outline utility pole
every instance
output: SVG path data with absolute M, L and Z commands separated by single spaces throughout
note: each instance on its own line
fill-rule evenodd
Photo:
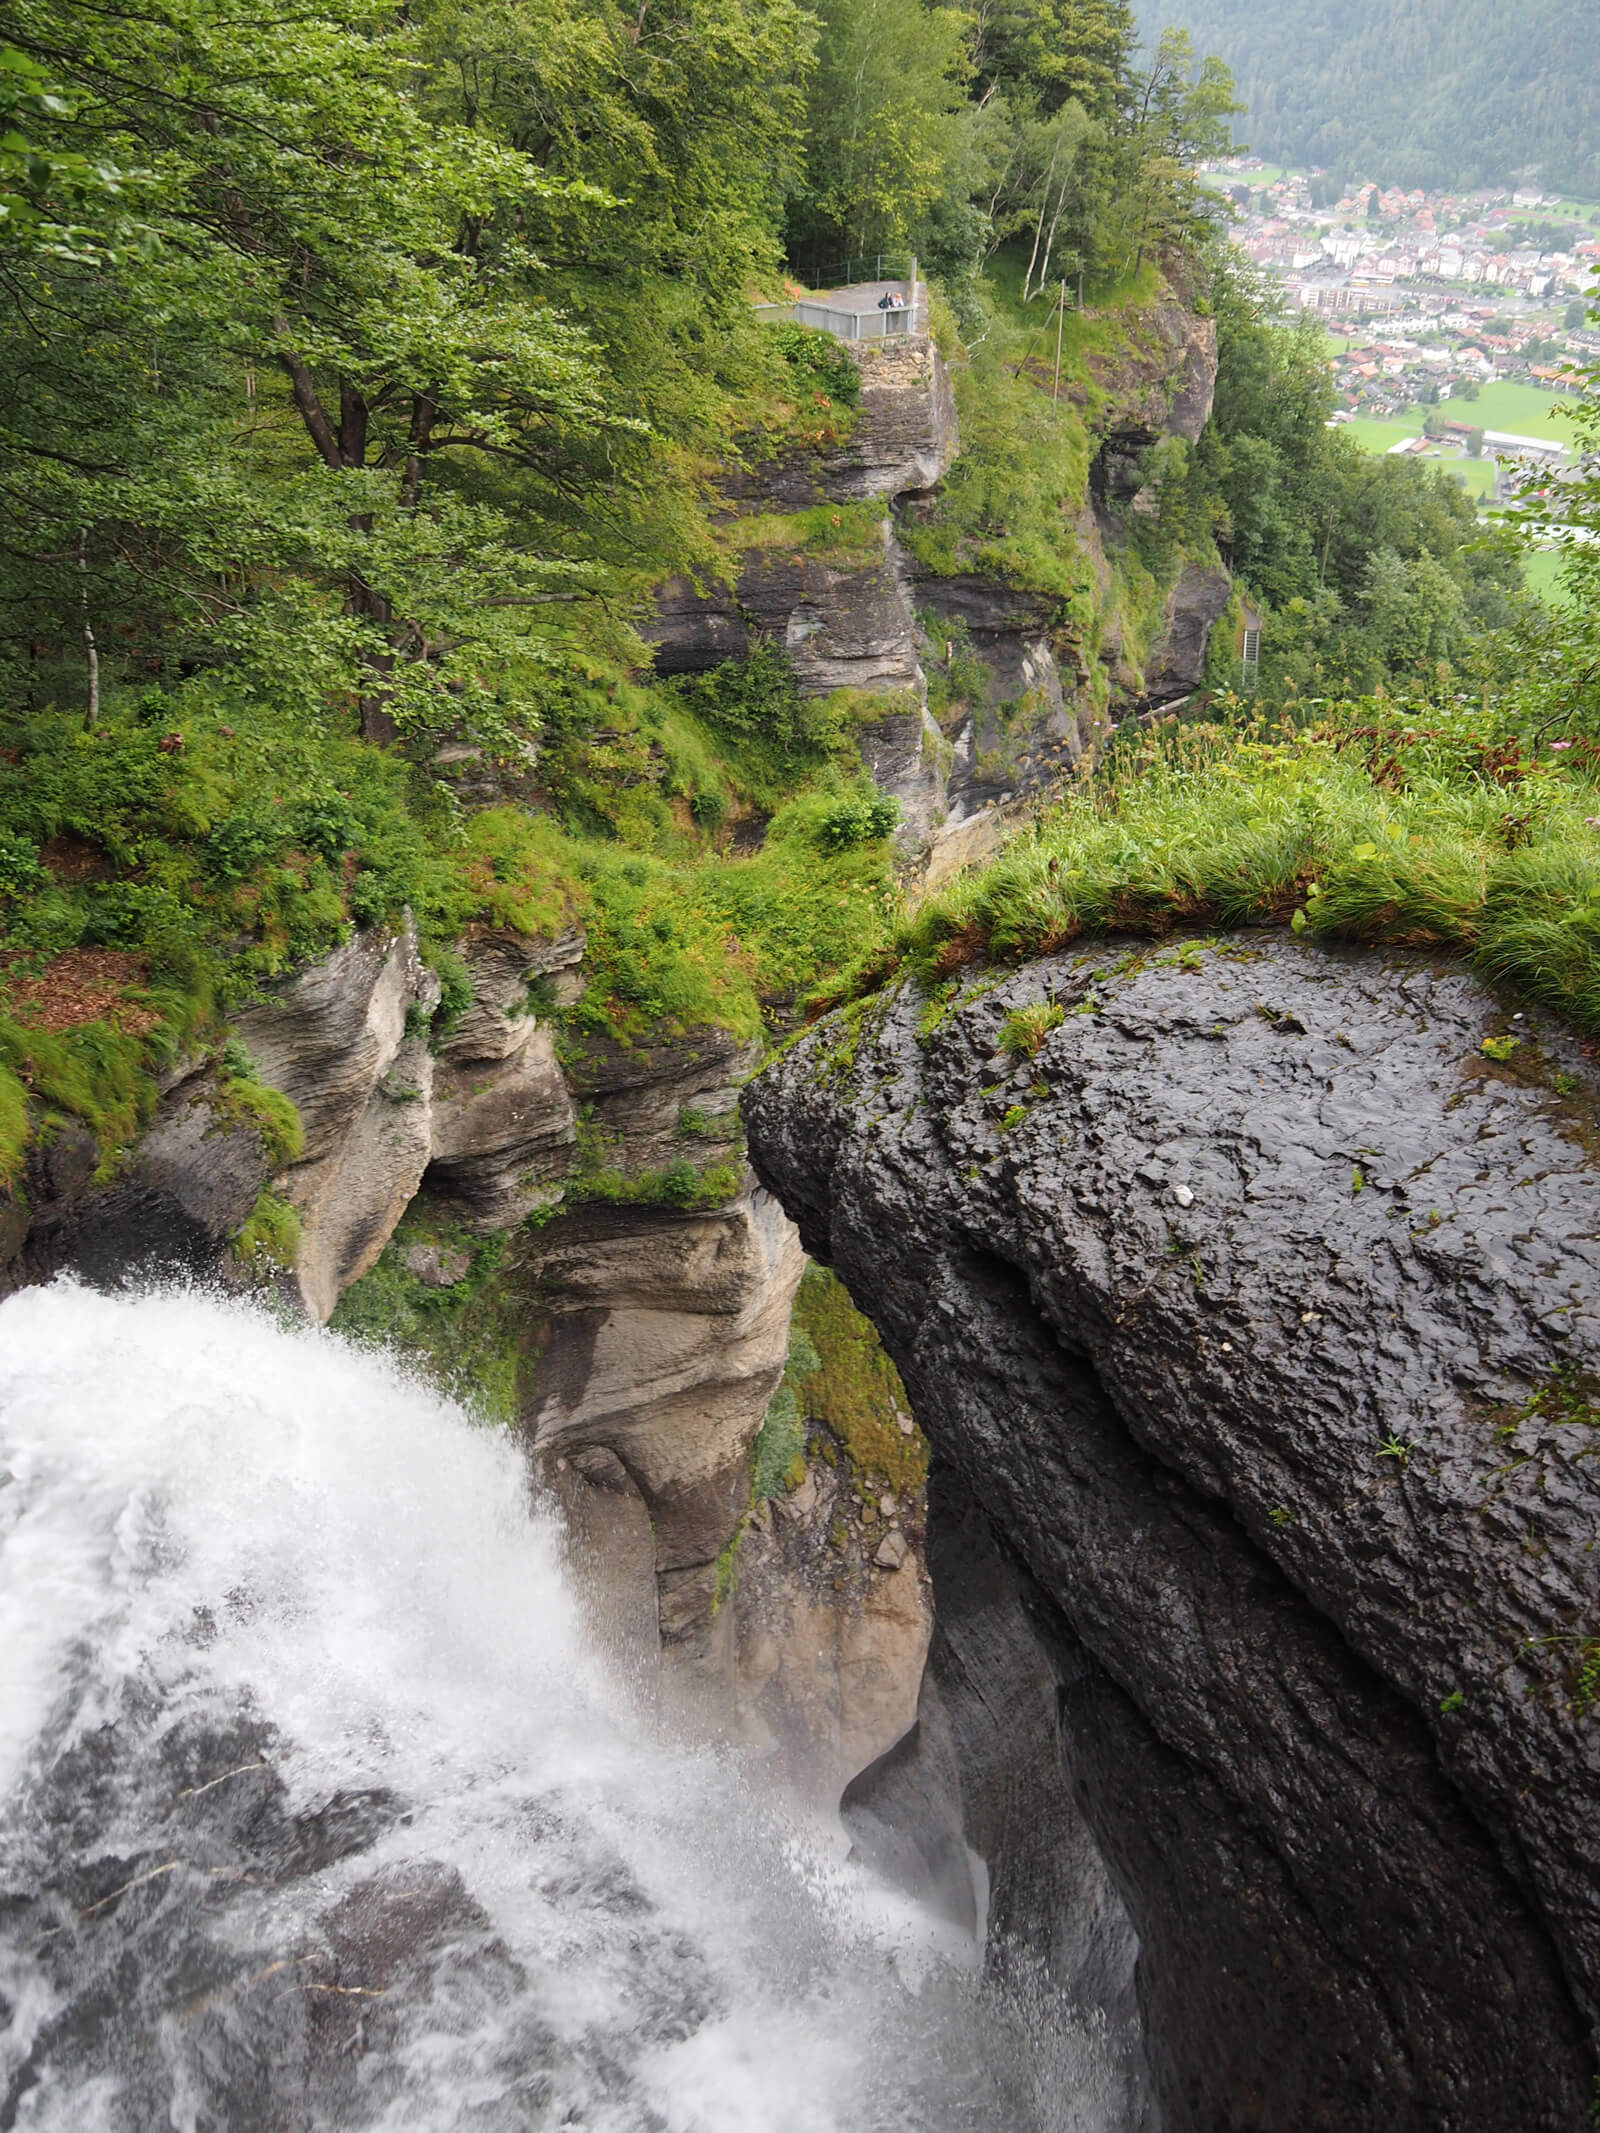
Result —
M 1057 310 L 1057 335 L 1054 378 L 1052 394 L 1053 401 L 1058 401 L 1067 284 L 1063 277 L 1060 287 Z

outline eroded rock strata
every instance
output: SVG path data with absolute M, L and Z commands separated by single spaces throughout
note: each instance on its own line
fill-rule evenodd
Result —
M 1465 975 L 1260 936 L 1177 952 L 1109 944 L 974 981 L 933 1009 L 909 987 L 821 1026 L 746 1092 L 755 1165 L 879 1327 L 937 1453 L 1025 1577 L 1038 1643 L 1055 1676 L 1061 1766 L 1139 1940 L 1138 1991 L 1161 2124 L 1179 2129 L 1555 2129 L 1585 2122 L 1600 1985 L 1600 1721 L 1594 1713 L 1600 1618 L 1593 1377 L 1600 1354 L 1600 1222 L 1591 1069 L 1568 1039 L 1516 1020 Z M 1062 1017 L 1032 1058 L 999 1048 L 1006 1014 L 1054 1002 Z M 963 1720 L 989 1735 L 1014 1731 L 1000 1702 Z M 1036 1729 L 1017 1725 L 1012 1749 L 1037 1754 Z

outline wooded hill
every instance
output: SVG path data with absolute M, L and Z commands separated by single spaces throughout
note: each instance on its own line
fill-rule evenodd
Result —
M 1535 169 L 1544 188 L 1600 199 L 1600 66 L 1595 57 L 1598 24 L 1590 0 L 1346 0 L 1337 9 L 1308 0 L 1154 0 L 1142 9 L 1145 32 L 1152 38 L 1171 21 L 1184 25 L 1201 50 L 1217 52 L 1231 65 L 1249 115 L 1240 128 L 1253 150 L 1269 160 L 1428 189 L 1499 186 Z

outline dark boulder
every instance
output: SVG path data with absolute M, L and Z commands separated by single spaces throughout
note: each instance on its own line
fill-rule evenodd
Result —
M 1037 1591 L 1033 1627 L 1058 1684 L 1061 1765 L 1139 1937 L 1138 1987 L 1156 2096 L 1167 2133 L 1552 2128 L 1585 2123 L 1600 1986 L 1600 1472 L 1599 1198 L 1592 1071 L 1573 1042 L 1503 1011 L 1466 975 L 1260 935 L 1175 951 L 1112 942 L 972 983 L 941 1017 L 908 987 L 818 1029 L 756 1082 L 744 1099 L 753 1161 L 882 1332 L 932 1442 Z M 1063 1018 L 1019 1063 L 998 1046 L 1007 1013 L 1054 1000 Z M 1037 1757 L 1037 1729 L 1017 1727 L 1016 1752 Z

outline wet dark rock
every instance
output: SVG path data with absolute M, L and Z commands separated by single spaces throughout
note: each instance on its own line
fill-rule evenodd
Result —
M 825 1023 L 751 1086 L 744 1108 L 755 1166 L 881 1330 L 932 1442 L 1038 1591 L 1032 1622 L 1057 1684 L 1061 1764 L 1139 1939 L 1138 1987 L 1156 2096 L 1167 2133 L 1577 2128 L 1590 2101 L 1600 1970 L 1600 1727 L 1592 1686 L 1600 1645 L 1600 1414 L 1587 1403 L 1600 1355 L 1600 1208 L 1592 1070 L 1571 1041 L 1529 1019 L 1507 1064 L 1480 1050 L 1507 1019 L 1470 977 L 1405 958 L 1335 953 L 1268 933 L 1182 954 L 1109 943 L 970 985 L 959 1007 L 919 1043 L 924 1002 L 906 990 L 870 1007 L 855 1039 Z M 996 1042 L 1006 1012 L 1054 997 L 1067 1012 L 1036 1057 L 1014 1070 Z
M 247 1218 L 273 1165 L 258 1131 L 218 1112 L 210 1075 L 198 1075 L 169 1091 L 129 1161 L 110 1180 L 96 1184 L 100 1153 L 89 1130 L 69 1121 L 50 1132 L 29 1151 L 21 1197 L 3 1204 L 10 1214 L 0 1229 L 0 1293 L 65 1272 L 108 1287 L 177 1274 L 210 1274 L 224 1262 L 229 1241 Z
M 926 1554 L 940 1604 L 913 1728 L 845 1790 L 841 1814 L 859 1856 L 949 1920 L 972 1931 L 979 1921 L 969 1845 L 985 1863 L 987 1961 L 1021 1993 L 1044 1991 L 1093 2012 L 1105 2038 L 1120 2088 L 1111 2122 L 1122 2133 L 1154 2128 L 1134 1975 L 1139 1943 L 1102 1854 L 1072 1794 L 1057 1749 L 1057 1687 L 1030 1618 L 1045 1603 L 1025 1571 L 1006 1557 L 961 1475 L 945 1464 L 930 1475 Z

